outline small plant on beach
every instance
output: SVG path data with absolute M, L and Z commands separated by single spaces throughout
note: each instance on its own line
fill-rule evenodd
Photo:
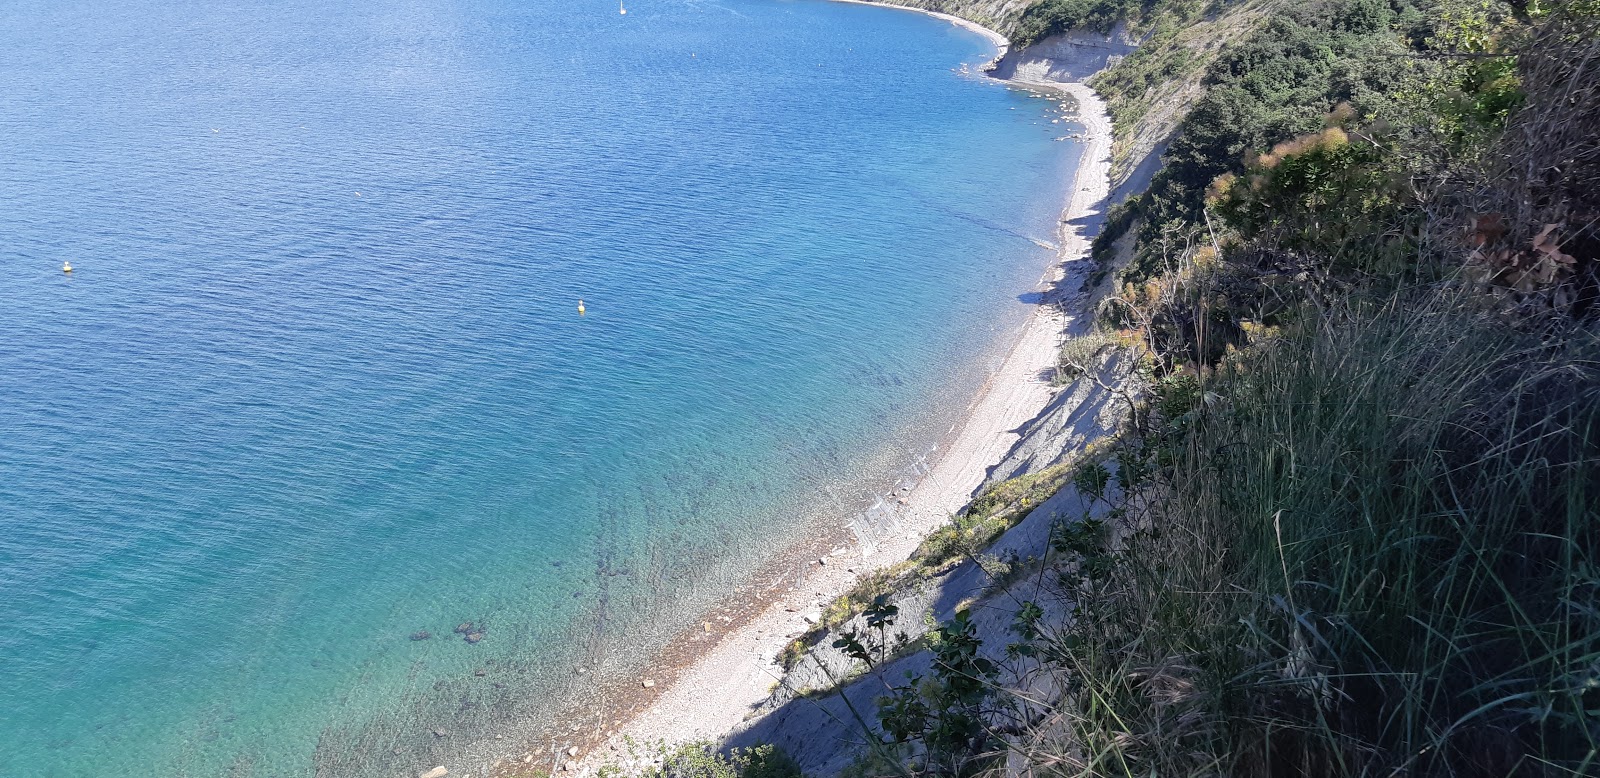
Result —
M 914 562 L 905 561 L 865 575 L 848 590 L 824 607 L 819 623 L 820 629 L 834 629 L 858 615 L 868 611 L 881 601 L 883 597 L 893 592 L 904 590 L 920 572 Z
M 784 668 L 791 669 L 830 632 L 841 627 L 855 617 L 878 607 L 892 593 L 904 591 L 920 579 L 927 571 L 915 561 L 907 560 L 864 576 L 847 591 L 824 606 L 817 624 L 786 645 L 779 653 L 778 662 Z
M 710 741 L 695 741 L 672 746 L 657 742 L 640 752 L 638 744 L 629 744 L 634 761 L 643 761 L 648 766 L 636 772 L 629 772 L 615 765 L 601 767 L 602 775 L 609 771 L 615 776 L 631 775 L 637 778 L 804 778 L 799 766 L 782 748 L 769 744 L 723 751 Z
M 831 643 L 833 647 L 842 651 L 845 655 L 863 663 L 870 669 L 886 661 L 891 650 L 888 628 L 894 625 L 900 609 L 889 600 L 889 594 L 885 593 L 876 597 L 863 613 L 867 628 L 876 634 L 876 639 L 853 630 L 846 631 Z

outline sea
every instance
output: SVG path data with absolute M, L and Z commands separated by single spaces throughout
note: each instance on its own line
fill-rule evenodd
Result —
M 411 776 L 441 763 L 466 776 L 568 715 L 597 677 L 626 676 L 781 550 L 853 525 L 883 489 L 926 466 L 1031 309 L 1079 151 L 1067 107 L 981 76 L 997 49 L 982 36 L 919 13 L 814 0 L 23 0 L 0 3 L 0 777 Z

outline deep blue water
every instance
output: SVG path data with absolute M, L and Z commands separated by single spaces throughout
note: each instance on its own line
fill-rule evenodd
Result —
M 1053 104 L 956 71 L 993 55 L 981 37 L 915 14 L 805 0 L 635 0 L 624 17 L 613 0 L 8 0 L 0 17 L 0 776 L 392 776 L 510 743 L 558 710 L 577 662 L 620 668 L 681 621 L 644 614 L 686 616 L 733 587 L 770 550 L 860 509 L 871 486 L 924 451 L 981 381 L 985 353 L 1027 310 L 1019 300 L 1051 257 L 1028 238 L 1049 239 L 1074 156 Z M 451 628 L 472 619 L 484 640 L 469 646 Z

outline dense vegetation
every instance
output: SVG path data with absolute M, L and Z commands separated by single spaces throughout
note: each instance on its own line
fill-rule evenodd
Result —
M 1029 45 L 1052 35 L 1079 29 L 1109 31 L 1115 24 L 1135 18 L 1157 6 L 1157 0 L 1044 0 L 1027 8 L 1019 19 L 1015 42 L 1021 45 Z
M 1600 25 L 1592 2 L 1554 6 L 1328 0 L 1271 8 L 1260 25 L 1215 57 L 1150 189 L 1111 220 L 1133 240 L 1102 307 L 1103 323 L 1144 354 L 1150 396 L 1115 455 L 1077 470 L 1074 487 L 1109 506 L 1109 518 L 1061 524 L 1041 574 L 1075 613 L 1070 623 L 1052 623 L 1037 602 L 1017 604 L 1016 639 L 1001 656 L 984 649 L 964 617 L 933 634 L 934 671 L 894 686 L 881 700 L 861 774 L 963 775 L 1017 768 L 1072 775 L 1600 775 L 1600 320 Z M 1033 8 L 1027 36 L 1162 12 L 1161 5 L 1049 1 Z M 1141 83 L 1114 69 L 1102 78 L 1136 99 Z M 871 664 L 872 642 L 853 635 L 851 649 Z
M 1385 134 L 1388 168 L 1374 173 L 1399 178 L 1423 161 L 1394 154 L 1399 143 L 1410 153 L 1414 144 L 1435 145 L 1446 139 L 1408 137 L 1406 133 L 1434 135 L 1436 119 L 1446 112 L 1461 122 L 1479 122 L 1481 118 L 1438 103 L 1442 95 L 1464 89 L 1501 88 L 1503 82 L 1470 83 L 1449 60 L 1464 26 L 1498 24 L 1495 10 L 1450 10 L 1437 3 L 1426 7 L 1404 0 L 1392 4 L 1376 0 L 1289 5 L 1273 12 L 1253 34 L 1225 51 L 1204 73 L 1205 94 L 1181 124 L 1148 191 L 1130 205 L 1140 222 L 1139 249 L 1131 275 L 1138 279 L 1168 271 L 1203 229 L 1204 193 L 1220 174 L 1242 171 L 1248 153 L 1264 151 L 1282 142 L 1322 130 L 1336 107 L 1342 112 L 1338 121 Z M 1384 184 L 1370 194 L 1383 199 L 1369 208 L 1405 205 L 1397 200 L 1410 194 L 1375 178 L 1365 182 L 1350 181 L 1342 192 L 1368 197 L 1367 184 Z M 1507 95 L 1477 96 L 1486 103 L 1481 119 L 1503 119 Z M 1351 246 L 1342 257 L 1369 262 L 1362 246 Z M 1113 230 L 1101 239 L 1102 248 L 1118 236 Z M 1121 91 L 1114 91 L 1112 100 L 1127 99 Z M 1117 74 L 1109 72 L 1104 80 L 1114 82 Z M 1369 234 L 1358 226 L 1350 234 Z

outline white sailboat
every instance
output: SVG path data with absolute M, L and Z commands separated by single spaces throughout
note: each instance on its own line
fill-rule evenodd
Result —
M 619 0 L 619 11 L 620 15 L 626 15 L 627 11 L 624 5 L 624 0 Z

